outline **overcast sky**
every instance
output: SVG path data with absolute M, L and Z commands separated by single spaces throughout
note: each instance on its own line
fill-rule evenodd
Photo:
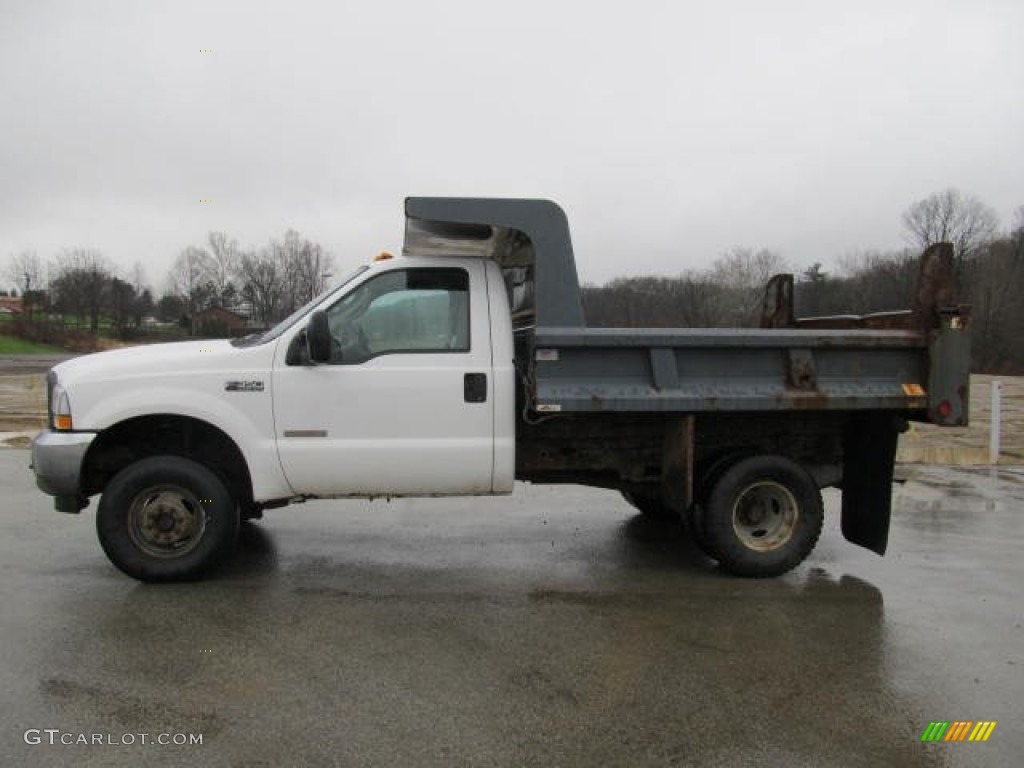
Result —
M 1006 226 L 1024 197 L 1024 3 L 1019 0 L 836 2 L 525 0 L 372 0 L 324 2 L 61 2 L 0 0 L 0 260 L 27 248 L 48 259 L 65 247 L 95 247 L 127 271 L 139 260 L 158 289 L 176 253 L 216 228 L 252 247 L 293 228 L 329 249 L 341 270 L 401 244 L 405 195 L 524 196 L 554 198 L 569 214 L 580 273 L 589 282 L 626 274 L 673 274 L 707 265 L 731 246 L 770 247 L 798 267 L 861 249 L 902 247 L 900 213 L 914 200 L 954 186 L 992 205 Z

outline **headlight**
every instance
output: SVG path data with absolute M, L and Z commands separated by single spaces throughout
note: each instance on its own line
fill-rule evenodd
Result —
M 60 431 L 67 431 L 73 428 L 70 403 L 68 396 L 64 388 L 59 384 L 54 384 L 51 395 L 50 406 L 52 417 L 52 424 L 54 429 Z

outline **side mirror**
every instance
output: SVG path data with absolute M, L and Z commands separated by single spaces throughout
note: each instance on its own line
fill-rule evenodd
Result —
M 310 360 L 316 363 L 327 363 L 331 359 L 332 339 L 326 314 L 322 309 L 312 313 L 306 332 L 307 346 Z

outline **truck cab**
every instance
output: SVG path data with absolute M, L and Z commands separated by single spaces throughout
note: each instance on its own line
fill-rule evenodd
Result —
M 240 518 L 260 516 L 263 509 L 311 498 L 502 494 L 512 492 L 515 470 L 515 388 L 513 333 L 505 280 L 497 264 L 477 256 L 380 257 L 270 330 L 232 341 L 183 342 L 99 353 L 61 363 L 49 373 L 50 427 L 34 439 L 32 463 L 40 489 L 54 496 L 58 511 L 79 512 L 93 494 L 102 493 L 97 522 L 103 549 L 122 570 L 146 581 L 196 577 L 231 547 L 216 540 L 233 541 Z
M 274 405 L 274 431 L 282 469 L 294 495 L 320 497 L 511 493 L 514 476 L 514 379 L 512 329 L 504 279 L 495 262 L 470 257 L 381 259 L 319 305 L 313 314 L 326 321 L 330 346 L 320 360 L 312 360 L 307 323 L 297 322 L 276 340 L 270 387 Z

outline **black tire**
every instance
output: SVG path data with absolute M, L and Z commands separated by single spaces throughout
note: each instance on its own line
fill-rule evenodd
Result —
M 238 539 L 239 513 L 236 503 L 219 477 L 198 462 L 178 456 L 155 456 L 138 461 L 119 472 L 108 484 L 100 500 L 96 521 L 101 546 L 113 564 L 128 575 L 146 582 L 196 580 L 231 554 Z
M 622 496 L 628 503 L 650 519 L 665 521 L 676 520 L 679 516 L 658 497 L 654 495 L 632 491 L 620 490 Z
M 722 473 L 708 493 L 702 516 L 703 530 L 711 554 L 727 572 L 744 577 L 767 577 L 781 575 L 802 562 L 816 546 L 823 525 L 823 507 L 820 492 L 811 476 L 795 462 L 782 456 L 766 455 L 741 459 Z
M 702 552 L 709 557 L 716 560 L 718 559 L 707 538 L 704 520 L 704 507 L 699 503 L 695 503 L 686 510 L 684 517 L 685 525 L 691 539 Z
M 685 512 L 684 519 L 688 533 L 698 548 L 711 559 L 718 560 L 719 556 L 706 532 L 705 511 L 710 493 L 722 475 L 733 465 L 747 457 L 742 454 L 723 454 L 710 461 L 703 463 L 698 473 L 696 485 L 696 496 L 693 503 Z

